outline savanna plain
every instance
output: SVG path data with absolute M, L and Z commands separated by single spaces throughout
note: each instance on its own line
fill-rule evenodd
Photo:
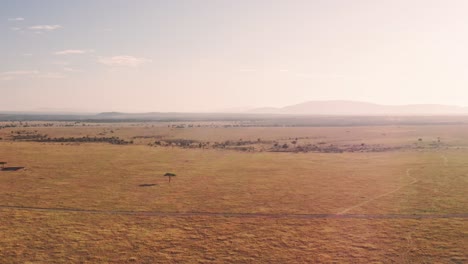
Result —
M 0 161 L 4 162 L 0 175 L 0 263 L 468 263 L 468 124 L 323 126 L 259 125 L 252 122 L 213 121 L 209 122 L 66 122 L 17 121 L 0 123 Z

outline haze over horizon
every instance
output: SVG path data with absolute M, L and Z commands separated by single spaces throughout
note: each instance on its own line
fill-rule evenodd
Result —
M 203 112 L 224 109 L 283 107 L 308 101 L 341 100 L 367 102 L 385 105 L 431 104 L 467 106 L 468 88 L 468 2 L 459 0 L 451 1 L 337 1 L 158 1 L 50 1 L 0 1 L 0 61 L 0 111 L 28 111 L 40 109 L 69 109 L 90 112 L 116 111 L 125 112 Z
M 262 115 L 266 114 L 295 115 L 307 115 L 314 116 L 318 115 L 347 116 L 386 116 L 390 115 L 401 116 L 415 116 L 419 115 L 424 116 L 459 115 L 468 116 L 468 106 L 461 106 L 434 104 L 418 104 L 390 105 L 378 104 L 367 102 L 344 100 L 318 100 L 310 101 L 279 107 L 254 107 L 214 109 L 203 111 L 184 112 L 182 111 L 152 111 L 140 112 L 107 110 L 105 111 L 93 111 L 89 109 L 57 108 L 41 108 L 24 111 L 10 111 L 0 110 L 0 115 L 4 114 L 49 115 L 98 115 L 113 116 L 117 115 L 122 116 L 131 116 L 134 114 L 140 115 L 157 114 L 186 114 L 190 115 L 195 114 L 221 114 Z

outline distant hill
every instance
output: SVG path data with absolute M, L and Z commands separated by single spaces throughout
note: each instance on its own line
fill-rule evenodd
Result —
M 166 122 L 179 121 L 250 121 L 261 122 L 265 125 L 349 125 L 384 124 L 432 124 L 436 123 L 453 124 L 468 123 L 468 107 L 432 104 L 388 105 L 382 105 L 364 102 L 350 101 L 312 101 L 280 108 L 258 108 L 240 112 L 221 112 L 188 113 L 180 112 L 158 112 L 136 113 L 115 112 L 89 113 L 72 113 L 56 111 L 46 112 L 26 112 L 0 111 L 0 121 L 30 121 L 34 120 L 47 121 L 68 121 L 113 122 L 162 121 Z
M 468 114 L 468 107 L 463 107 L 446 105 L 430 104 L 391 105 L 383 105 L 364 102 L 337 100 L 332 101 L 312 101 L 280 108 L 274 108 L 270 107 L 266 108 L 258 108 L 247 111 L 250 113 L 277 114 L 302 115 L 455 115 Z

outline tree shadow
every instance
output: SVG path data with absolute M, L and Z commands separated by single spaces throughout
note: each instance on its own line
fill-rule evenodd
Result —
M 155 186 L 158 184 L 141 184 L 137 186 L 141 187 L 148 187 Z
M 0 169 L 2 170 L 0 171 L 16 171 L 26 168 L 24 167 L 5 167 Z

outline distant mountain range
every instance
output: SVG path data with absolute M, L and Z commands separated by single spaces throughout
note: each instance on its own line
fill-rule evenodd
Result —
M 463 107 L 447 105 L 431 104 L 390 105 L 383 105 L 371 103 L 354 101 L 335 100 L 333 101 L 312 101 L 280 108 L 257 108 L 246 111 L 249 113 L 301 115 L 464 115 L 468 114 L 468 107 Z
M 217 121 L 221 120 L 225 121 L 242 120 L 276 120 L 291 119 L 298 120 L 300 119 L 309 120 L 305 123 L 310 124 L 319 122 L 321 124 L 335 120 L 346 120 L 339 124 L 362 122 L 369 122 L 365 120 L 373 120 L 379 117 L 408 117 L 411 122 L 426 122 L 422 116 L 436 116 L 437 122 L 444 122 L 449 120 L 448 116 L 452 116 L 456 118 L 463 116 L 463 122 L 468 122 L 468 107 L 463 107 L 446 105 L 432 104 L 388 105 L 383 105 L 364 102 L 336 100 L 334 101 L 312 101 L 280 108 L 256 108 L 248 110 L 242 109 L 229 109 L 211 112 L 195 113 L 173 112 L 157 112 L 135 113 L 116 112 L 86 113 L 85 111 L 77 112 L 61 109 L 52 111 L 51 109 L 42 109 L 39 111 L 18 112 L 14 111 L 0 111 L 0 121 L 42 120 L 47 121 L 55 120 L 62 121 L 116 121 L 120 122 L 125 121 L 203 121 Z M 352 118 L 353 116 L 357 118 L 362 118 L 357 121 Z M 367 119 L 361 119 L 365 116 L 370 117 Z M 414 117 L 420 117 L 415 120 L 411 119 Z M 316 120 L 311 123 L 310 120 Z

